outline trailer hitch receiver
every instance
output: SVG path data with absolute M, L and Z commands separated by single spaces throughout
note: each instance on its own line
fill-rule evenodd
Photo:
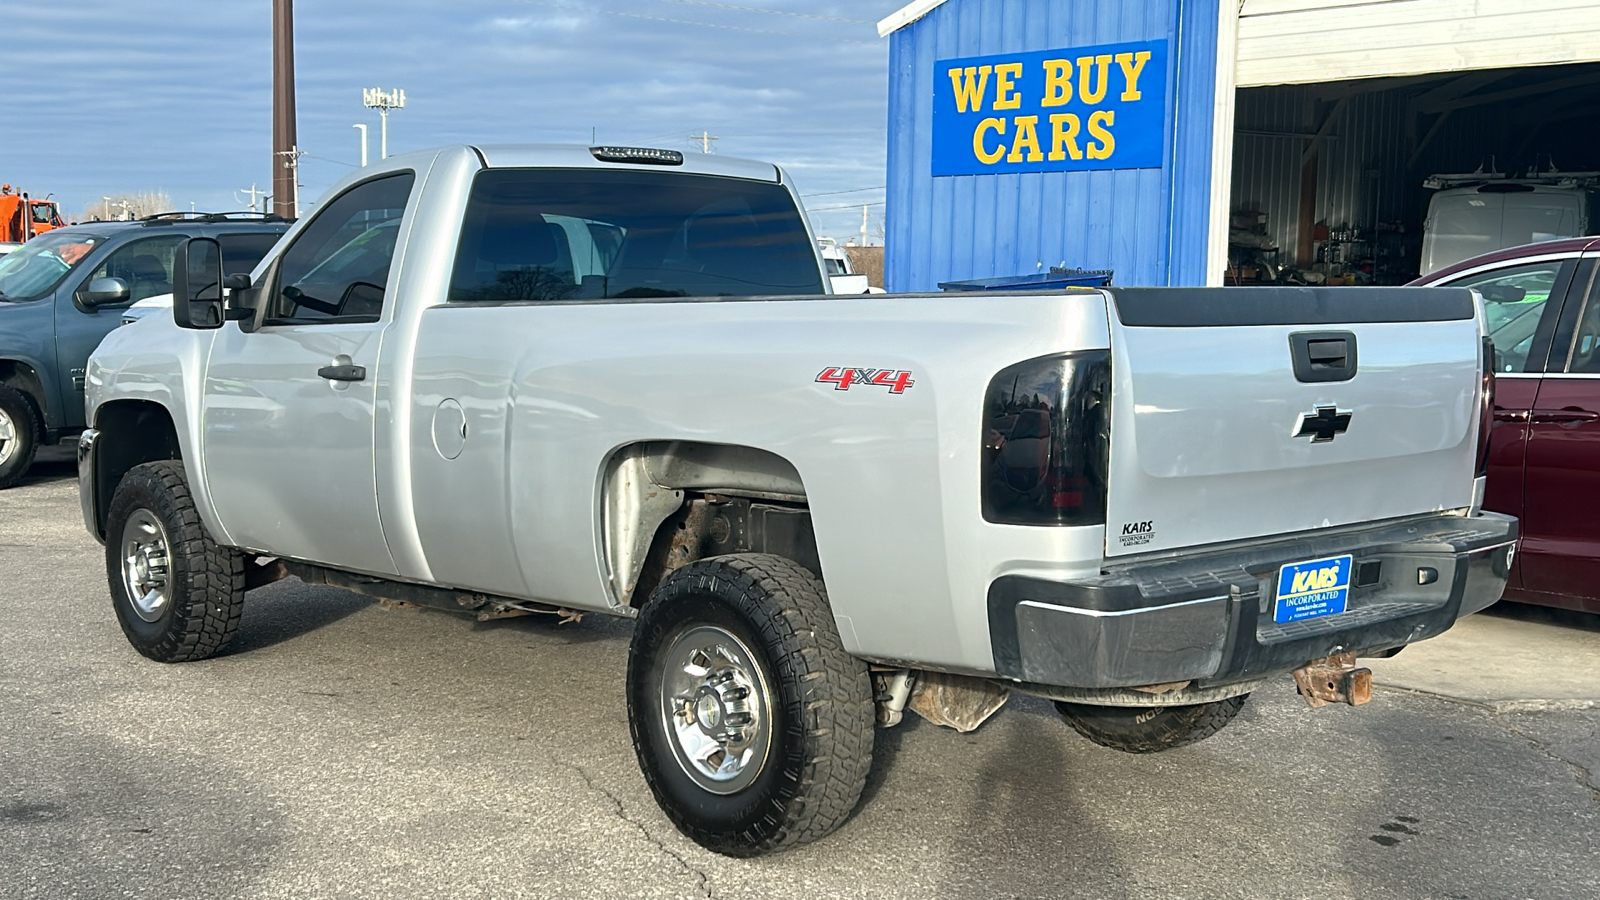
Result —
M 1355 666 L 1356 653 L 1350 652 L 1313 660 L 1292 672 L 1299 692 L 1309 705 L 1314 708 L 1333 703 L 1344 703 L 1354 706 L 1363 705 L 1372 699 L 1372 674 L 1370 669 Z

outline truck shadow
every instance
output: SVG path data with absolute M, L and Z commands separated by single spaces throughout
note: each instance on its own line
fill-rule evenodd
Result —
M 75 441 L 68 441 L 56 446 L 41 448 L 34 462 L 17 486 L 23 486 L 56 482 L 67 479 L 76 479 L 78 474 Z
M 246 596 L 244 616 L 237 634 L 222 655 L 237 655 L 256 651 L 289 641 L 326 627 L 376 604 L 376 600 L 356 593 L 326 586 L 309 586 L 292 577 L 251 591 Z

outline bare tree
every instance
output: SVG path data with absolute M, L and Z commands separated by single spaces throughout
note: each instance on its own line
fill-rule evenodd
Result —
M 115 194 L 86 206 L 76 221 L 135 219 L 154 214 L 174 210 L 170 195 L 163 191 L 141 191 Z

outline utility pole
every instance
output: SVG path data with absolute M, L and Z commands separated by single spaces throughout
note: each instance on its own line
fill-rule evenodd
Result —
M 368 166 L 368 126 L 364 123 L 357 123 L 352 126 L 360 131 L 361 146 L 360 161 L 361 168 Z
M 298 160 L 294 76 L 292 0 L 273 0 L 273 132 L 272 165 L 273 179 L 271 211 L 285 218 L 297 217 L 297 164 Z
M 861 227 L 861 237 L 859 246 L 863 247 L 867 246 L 869 220 L 869 205 L 863 204 L 863 217 Z
M 704 131 L 698 135 L 690 134 L 691 140 L 698 141 L 701 145 L 703 154 L 711 154 L 710 146 L 712 142 L 718 140 L 718 136 L 709 135 L 709 131 Z
M 366 107 L 378 109 L 381 117 L 380 159 L 387 159 L 387 117 L 390 110 L 405 108 L 406 97 L 403 89 L 396 89 L 389 93 L 379 88 L 363 89 L 363 102 Z
M 248 193 L 250 197 L 249 208 L 251 212 L 258 212 L 257 201 L 258 195 L 265 197 L 268 193 L 265 191 L 258 191 L 254 182 L 248 189 L 238 189 L 235 193 L 241 192 Z
M 287 218 L 298 218 L 300 214 L 300 207 L 298 197 L 299 184 L 298 179 L 298 161 L 305 153 L 294 146 L 275 155 L 284 157 L 282 165 L 289 173 L 289 189 L 292 193 L 287 201 L 279 200 L 279 206 L 287 206 L 289 211 L 277 213 Z

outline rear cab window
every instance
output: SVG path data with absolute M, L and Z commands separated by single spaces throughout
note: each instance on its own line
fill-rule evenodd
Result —
M 806 295 L 826 293 L 813 244 L 789 191 L 779 184 L 683 173 L 581 168 L 577 169 L 491 169 L 478 173 L 470 196 L 448 296 L 452 303 L 598 300 L 620 298 Z

